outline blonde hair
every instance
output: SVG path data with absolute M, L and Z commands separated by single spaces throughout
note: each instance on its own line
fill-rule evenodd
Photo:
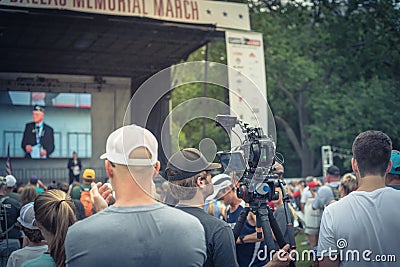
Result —
M 55 189 L 53 190 L 49 190 L 39 195 L 36 199 L 34 203 L 35 218 L 49 234 L 51 234 L 53 238 L 53 242 L 49 246 L 50 253 L 56 263 L 56 267 L 61 267 L 65 266 L 65 250 L 64 243 L 68 227 L 75 223 L 76 219 L 75 214 L 75 207 L 71 198 L 64 192 L 60 190 Z
M 35 186 L 28 184 L 23 189 L 21 193 L 21 206 L 23 206 L 28 203 L 33 202 L 39 194 L 38 193 Z
M 357 185 L 357 181 L 356 176 L 350 173 L 346 173 L 342 178 L 341 177 L 340 184 L 342 187 L 345 195 L 347 195 L 356 189 Z

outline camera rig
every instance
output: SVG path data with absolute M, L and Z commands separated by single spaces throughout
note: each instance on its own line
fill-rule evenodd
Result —
M 273 232 L 276 240 L 280 248 L 289 242 L 292 246 L 291 249 L 295 248 L 293 224 L 289 221 L 287 202 L 289 202 L 289 198 L 285 192 L 284 181 L 277 179 L 278 175 L 274 173 L 273 165 L 275 161 L 276 146 L 274 140 L 270 137 L 265 135 L 261 127 L 252 127 L 233 116 L 223 115 L 217 115 L 216 120 L 216 125 L 224 128 L 228 133 L 237 125 L 239 125 L 245 138 L 241 145 L 228 152 L 218 152 L 217 155 L 225 172 L 232 172 L 241 173 L 238 181 L 237 196 L 248 203 L 248 207 L 244 208 L 241 213 L 233 231 L 235 240 L 239 237 L 247 216 L 250 211 L 256 215 L 256 224 L 257 238 L 261 239 L 264 232 L 264 239 L 269 255 L 271 251 L 277 249 L 271 232 Z M 289 240 L 285 240 L 268 202 L 279 199 L 279 194 L 275 190 L 277 186 L 281 189 L 284 205 L 287 228 L 289 232 Z M 295 266 L 295 262 L 291 261 L 289 266 Z
M 275 153 L 276 145 L 272 138 L 265 135 L 261 127 L 251 127 L 247 124 L 239 120 L 235 117 L 226 115 L 217 115 L 216 120 L 217 125 L 224 127 L 229 132 L 235 125 L 239 125 L 245 138 L 241 145 L 235 148 L 234 151 L 226 152 L 218 152 L 217 155 L 225 171 L 235 171 L 241 173 L 241 177 L 239 177 L 238 182 L 240 185 L 237 192 L 239 198 L 243 199 L 246 203 L 250 203 L 250 206 L 258 206 L 258 202 L 262 202 L 276 200 L 278 196 L 275 191 L 276 182 L 273 180 L 279 176 L 273 174 L 272 166 L 275 161 Z

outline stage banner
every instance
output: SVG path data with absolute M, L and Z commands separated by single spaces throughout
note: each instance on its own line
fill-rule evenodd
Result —
M 0 6 L 6 6 L 32 8 L 69 10 L 72 11 L 101 14 L 123 16 L 143 17 L 161 20 L 185 23 L 198 24 L 210 24 L 220 28 L 244 30 L 250 30 L 250 23 L 248 7 L 244 4 L 214 1 L 192 0 L 0 0 Z
M 227 63 L 229 68 L 228 72 L 229 96 L 231 115 L 236 116 L 241 120 L 253 127 L 262 127 L 265 134 L 268 134 L 267 110 L 266 89 L 266 83 L 264 57 L 262 33 L 253 32 L 225 31 L 227 52 Z M 240 144 L 236 135 L 231 135 L 232 146 L 236 146 Z M 234 129 L 237 133 L 241 132 L 237 125 Z

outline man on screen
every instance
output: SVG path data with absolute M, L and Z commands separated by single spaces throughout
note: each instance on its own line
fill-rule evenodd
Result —
M 48 158 L 54 150 L 54 139 L 53 128 L 43 122 L 45 110 L 43 106 L 35 105 L 33 109 L 32 114 L 33 122 L 28 123 L 26 124 L 22 141 L 21 146 L 25 153 L 25 158 Z

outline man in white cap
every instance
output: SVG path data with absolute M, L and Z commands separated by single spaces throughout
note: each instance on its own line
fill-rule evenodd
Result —
M 20 230 L 15 224 L 19 215 L 20 211 L 20 204 L 16 200 L 6 196 L 7 192 L 7 183 L 5 177 L 0 176 L 0 225 L 1 229 L 0 234 L 0 266 L 5 266 L 9 256 L 11 252 L 20 248 L 20 243 L 18 238 L 20 237 Z
M 4 178 L 6 178 L 7 190 L 7 196 L 8 196 L 16 200 L 20 203 L 21 201 L 21 196 L 19 193 L 15 192 L 14 191 L 16 184 L 16 178 L 12 175 L 8 175 Z
M 206 258 L 205 233 L 199 221 L 194 217 L 181 211 L 157 202 L 154 196 L 154 184 L 152 179 L 157 175 L 161 165 L 157 159 L 158 144 L 156 139 L 152 133 L 146 129 L 135 125 L 130 125 L 122 127 L 111 133 L 107 140 L 106 153 L 100 157 L 105 160 L 105 168 L 115 193 L 115 204 L 95 214 L 89 218 L 78 222 L 69 228 L 65 241 L 66 261 L 66 266 L 167 266 L 202 266 Z M 92 190 L 96 190 L 100 184 L 93 184 Z
M 18 223 L 25 235 L 24 240 L 24 247 L 15 251 L 11 253 L 7 263 L 7 267 L 17 267 L 21 266 L 26 261 L 37 258 L 47 251 L 48 247 L 38 227 L 34 224 L 35 218 L 34 206 L 34 202 L 30 202 L 21 208 L 20 215 L 17 219 Z

